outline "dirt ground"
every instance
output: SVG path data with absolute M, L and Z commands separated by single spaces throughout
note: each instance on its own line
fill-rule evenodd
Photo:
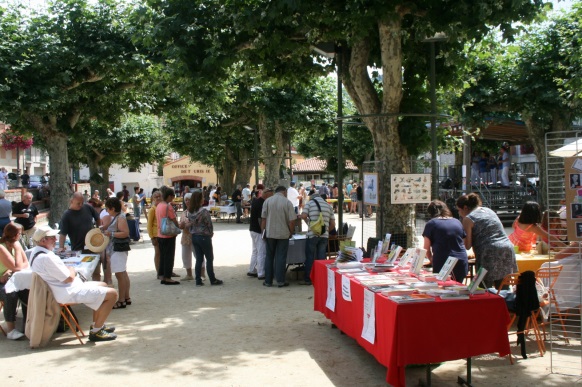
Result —
M 247 386 L 298 386 L 302 385 L 327 386 L 385 386 L 386 369 L 352 339 L 331 328 L 331 324 L 322 314 L 313 311 L 313 288 L 299 285 L 295 272 L 288 272 L 290 286 L 286 288 L 266 288 L 257 279 L 246 276 L 251 247 L 248 224 L 215 223 L 214 247 L 216 276 L 225 282 L 224 286 L 195 286 L 194 282 L 184 282 L 179 286 L 161 286 L 153 268 L 153 249 L 146 234 L 145 241 L 132 245 L 128 266 L 133 304 L 126 309 L 113 310 L 108 321 L 117 327 L 118 339 L 112 342 L 80 344 L 70 332 L 56 335 L 47 348 L 31 350 L 26 340 L 12 341 L 0 337 L 0 356 L 2 360 L 0 385 L 37 386 L 99 386 L 111 384 L 130 386 L 153 385 Z M 550 353 L 541 358 L 531 342 L 528 351 L 532 356 L 511 366 L 507 358 L 487 355 L 476 358 L 473 363 L 473 384 L 479 386 L 546 386 L 582 384 L 580 377 L 550 374 Z M 442 363 L 431 373 L 434 386 L 456 386 L 457 376 L 465 373 L 465 360 Z M 407 385 L 417 385 L 425 376 L 425 367 L 410 367 L 407 371 Z M 75 309 L 84 329 L 91 323 L 90 309 L 78 305 Z M 176 250 L 175 272 L 183 274 L 180 246 Z M 348 221 L 357 222 L 357 217 L 350 215 Z M 579 354 L 572 360 L 580 362 Z M 519 351 L 512 345 L 515 355 Z

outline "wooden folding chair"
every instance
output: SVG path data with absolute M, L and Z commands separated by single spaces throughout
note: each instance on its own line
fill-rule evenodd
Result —
M 86 336 L 72 312 L 70 308 L 73 304 L 59 304 L 60 308 L 60 313 L 63 319 L 72 332 L 73 332 L 82 345 L 84 343 L 78 333 L 79 332 L 81 333 L 82 337 Z M 70 324 L 72 320 L 73 324 Z
M 509 332 L 517 316 L 515 312 L 510 310 L 509 313 L 511 318 L 509 323 L 507 326 L 508 334 L 515 334 L 517 335 L 522 333 L 527 336 L 530 330 L 534 331 L 535 340 L 541 356 L 543 356 L 545 352 L 545 346 L 537 322 L 536 313 L 539 313 L 539 309 L 535 311 L 532 311 L 530 316 L 527 317 L 526 324 L 524 331 Z M 498 288 L 498 294 L 507 286 L 518 286 L 520 273 L 513 273 L 505 276 Z M 509 357 L 510 363 L 514 365 L 513 356 L 510 352 Z
M 4 302 L 0 300 L 0 312 L 1 312 L 4 306 Z M 0 330 L 4 335 L 5 336 L 7 335 L 5 330 L 3 329 L 1 325 L 0 326 Z
M 565 317 L 562 313 L 555 295 L 554 286 L 564 266 L 555 266 L 551 267 L 547 267 L 541 268 L 536 271 L 536 279 L 548 289 L 547 299 L 540 301 L 540 309 L 536 313 L 536 318 L 539 317 L 541 311 L 541 307 L 554 306 L 555 311 L 554 315 L 557 315 L 557 321 L 559 321 L 561 325 L 566 343 L 569 343 L 566 326 L 564 320 Z M 548 321 L 537 324 L 542 327 L 544 340 L 547 340 L 545 326 L 551 324 L 551 317 L 552 313 L 550 308 Z

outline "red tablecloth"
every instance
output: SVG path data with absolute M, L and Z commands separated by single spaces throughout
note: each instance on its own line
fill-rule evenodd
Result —
M 381 294 L 375 294 L 375 325 L 376 335 L 374 345 L 362 338 L 364 286 L 351 278 L 351 301 L 344 300 L 341 291 L 341 275 L 334 272 L 336 297 L 334 313 L 326 307 L 327 293 L 327 261 L 315 261 L 312 272 L 312 281 L 314 285 L 314 310 L 321 312 L 344 333 L 353 338 L 382 364 L 387 367 L 387 382 L 394 386 L 405 386 L 405 366 L 409 364 L 426 364 L 459 359 L 496 352 L 502 357 L 510 353 L 508 336 L 506 326 L 509 321 L 509 315 L 504 301 L 501 297 L 490 294 L 472 296 L 470 300 L 437 301 L 425 303 L 397 304 Z

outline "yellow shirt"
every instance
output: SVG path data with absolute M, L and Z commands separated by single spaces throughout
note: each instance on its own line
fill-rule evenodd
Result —
M 150 209 L 147 213 L 148 218 L 147 225 L 147 231 L 150 238 L 156 238 L 158 232 L 157 227 L 156 210 L 155 212 L 156 207 L 157 206 L 152 204 L 151 208 Z

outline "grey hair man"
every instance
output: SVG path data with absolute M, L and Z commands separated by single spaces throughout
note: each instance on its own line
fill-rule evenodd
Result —
M 265 264 L 265 280 L 262 285 L 269 287 L 273 286 L 273 277 L 275 277 L 280 288 L 290 285 L 285 280 L 286 260 L 289 243 L 289 239 L 294 233 L 296 215 L 293 207 L 291 203 L 287 198 L 287 190 L 284 186 L 280 186 L 275 189 L 275 194 L 264 202 L 261 215 L 261 230 L 266 232 L 267 250 Z
M 36 230 L 36 223 L 39 212 L 35 205 L 32 202 L 33 196 L 30 192 L 26 192 L 22 197 L 22 201 L 16 204 L 13 208 L 13 215 L 16 219 L 15 218 L 15 223 L 22 225 L 23 229 L 23 235 L 25 238 L 27 243 L 31 246 L 33 245 L 30 242 L 34 233 Z

